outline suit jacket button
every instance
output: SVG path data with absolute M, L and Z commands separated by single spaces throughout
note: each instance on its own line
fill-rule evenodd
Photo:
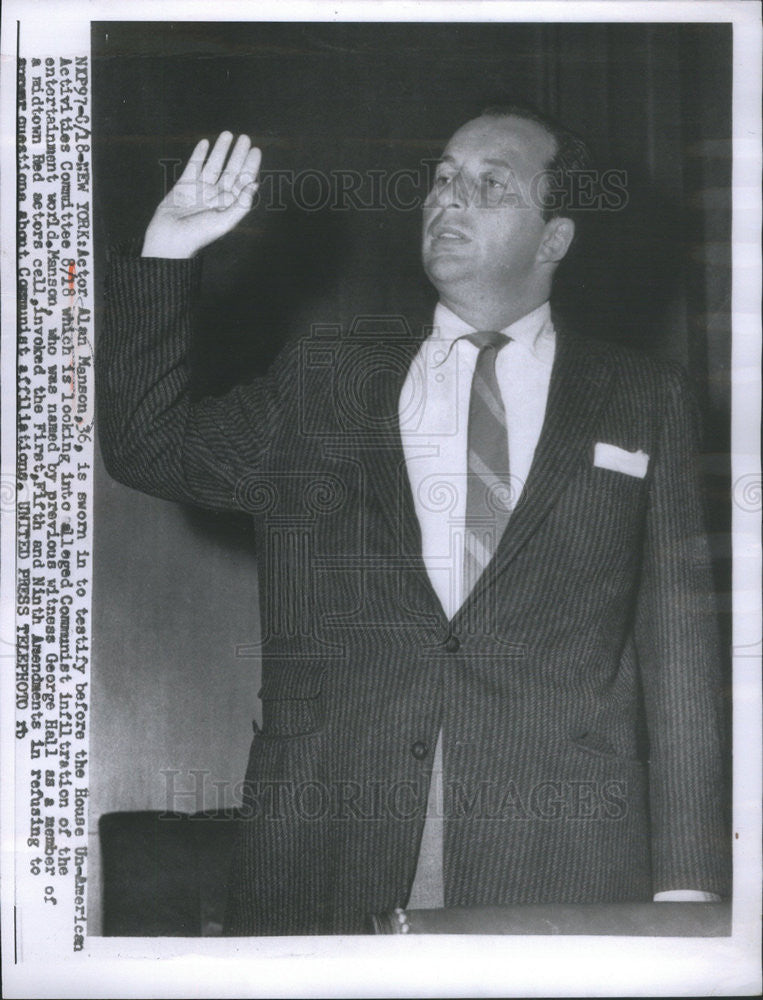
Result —
M 417 741 L 412 744 L 411 751 L 415 759 L 422 760 L 427 756 L 428 748 L 426 744 L 422 741 Z
M 448 652 L 453 653 L 457 652 L 460 647 L 460 642 L 457 636 L 450 634 L 445 643 L 445 648 Z

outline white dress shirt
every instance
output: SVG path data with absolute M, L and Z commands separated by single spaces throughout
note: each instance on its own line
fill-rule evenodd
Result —
M 469 341 L 457 338 L 476 331 L 440 302 L 434 312 L 433 329 L 414 358 L 402 389 L 399 404 L 400 429 L 407 470 L 422 537 L 422 554 L 427 573 L 449 621 L 463 604 L 462 576 L 467 473 L 467 430 L 471 384 L 479 349 Z M 557 341 L 548 301 L 501 331 L 511 340 L 496 355 L 496 377 L 506 412 L 510 472 L 515 506 L 528 476 L 543 425 Z M 421 855 L 430 849 L 428 832 L 431 824 L 442 821 L 442 745 L 438 736 Z M 715 901 L 720 897 L 699 890 L 685 889 L 655 893 L 654 901 Z M 419 867 L 408 907 L 429 906 L 426 878 Z
M 463 603 L 462 572 L 467 473 L 467 430 L 471 384 L 479 349 L 469 341 L 456 339 L 475 330 L 441 303 L 436 306 L 432 333 L 423 343 L 412 364 L 401 393 L 399 411 L 402 442 L 416 510 L 422 533 L 422 554 L 430 580 L 448 618 L 452 618 Z M 544 419 L 556 338 L 548 301 L 502 331 L 512 339 L 496 355 L 496 376 L 506 411 L 511 481 L 516 502 L 530 469 Z

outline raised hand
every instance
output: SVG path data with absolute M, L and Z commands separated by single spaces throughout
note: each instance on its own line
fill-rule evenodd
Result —
M 228 157 L 233 137 L 230 132 L 221 132 L 208 156 L 209 142 L 206 138 L 197 144 L 180 178 L 159 205 L 147 229 L 142 251 L 143 257 L 190 258 L 207 245 L 233 229 L 249 211 L 258 185 L 257 180 L 262 151 L 252 146 L 249 136 L 240 135 Z

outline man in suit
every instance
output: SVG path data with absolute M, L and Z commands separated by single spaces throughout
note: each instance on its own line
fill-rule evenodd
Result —
M 548 305 L 554 273 L 572 243 L 576 225 L 559 194 L 571 172 L 586 165 L 585 146 L 567 131 L 528 111 L 492 109 L 459 129 L 447 145 L 423 214 L 422 258 L 440 301 L 425 325 L 377 324 L 330 342 L 312 336 L 286 347 L 267 374 L 218 398 L 189 398 L 187 356 L 201 248 L 237 224 L 251 206 L 261 156 L 246 137 L 199 144 L 176 188 L 163 200 L 148 229 L 140 258 L 114 257 L 107 288 L 107 323 L 98 354 L 101 441 L 109 471 L 126 484 L 169 499 L 253 513 L 260 538 L 264 725 L 255 732 L 247 772 L 246 814 L 231 869 L 230 934 L 351 933 L 366 930 L 368 915 L 400 907 L 717 898 L 728 890 L 722 810 L 722 728 L 708 555 L 693 461 L 694 425 L 685 379 L 677 368 L 559 330 Z

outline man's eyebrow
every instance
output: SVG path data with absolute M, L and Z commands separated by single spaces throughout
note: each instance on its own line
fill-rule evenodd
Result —
M 511 164 L 509 161 L 499 158 L 484 158 L 481 162 L 486 165 L 502 167 L 508 169 L 512 169 Z M 456 160 L 451 154 L 445 154 L 436 161 L 438 165 L 444 163 L 455 164 Z

